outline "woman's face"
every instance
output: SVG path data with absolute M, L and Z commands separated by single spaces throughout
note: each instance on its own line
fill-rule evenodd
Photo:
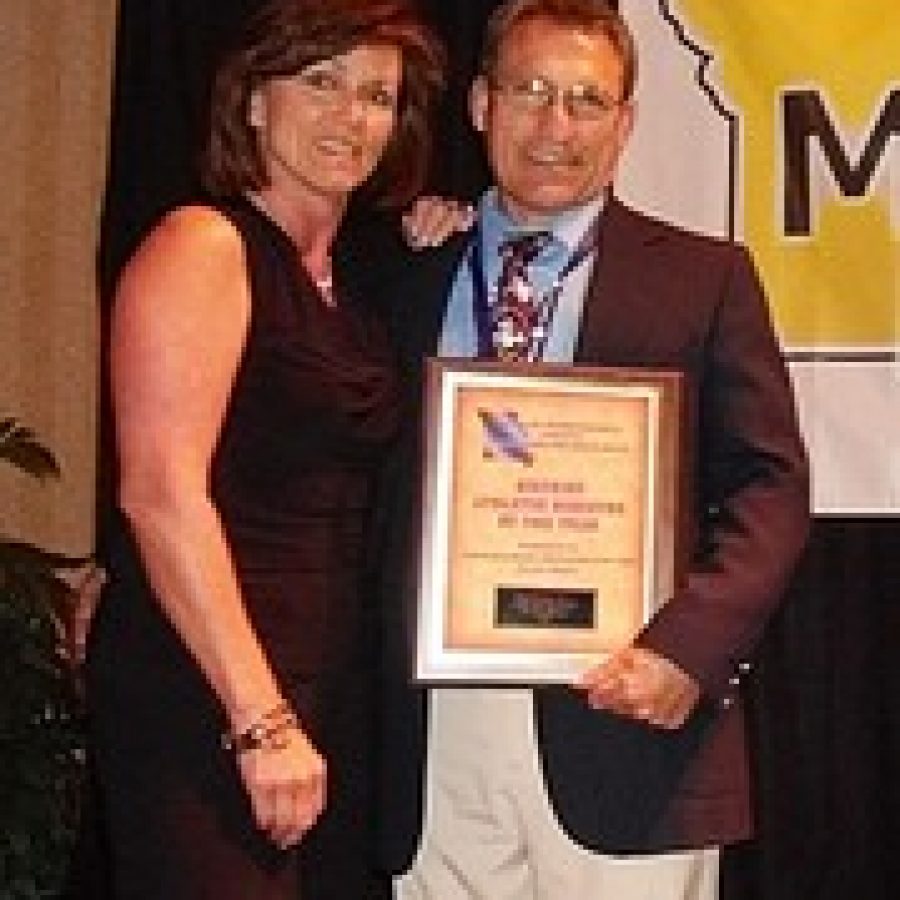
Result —
M 399 48 L 384 44 L 362 44 L 344 54 L 311 65 L 292 76 L 272 79 L 259 87 L 251 96 L 250 124 L 256 129 L 272 189 L 295 190 L 299 187 L 336 200 L 343 199 L 369 177 L 377 165 L 394 129 L 402 75 L 402 60 Z

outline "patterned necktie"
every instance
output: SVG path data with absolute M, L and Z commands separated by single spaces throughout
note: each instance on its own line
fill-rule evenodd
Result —
M 524 361 L 528 359 L 540 313 L 535 290 L 529 279 L 527 266 L 536 258 L 551 239 L 550 232 L 543 231 L 514 236 L 502 242 L 499 248 L 501 269 L 497 285 L 497 298 L 492 310 L 492 338 L 496 356 L 502 360 Z

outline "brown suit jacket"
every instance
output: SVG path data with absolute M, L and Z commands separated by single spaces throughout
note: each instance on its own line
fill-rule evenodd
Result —
M 748 253 L 738 245 L 693 234 L 635 212 L 612 197 L 604 215 L 600 250 L 586 298 L 575 362 L 603 365 L 678 368 L 688 376 L 694 465 L 691 513 L 687 526 L 690 562 L 684 584 L 640 636 L 638 642 L 667 656 L 696 678 L 704 691 L 701 705 L 687 725 L 674 733 L 660 731 L 588 708 L 581 697 L 564 687 L 536 691 L 539 741 L 549 796 L 562 827 L 580 844 L 604 852 L 648 852 L 738 841 L 752 833 L 751 798 L 740 686 L 765 623 L 782 596 L 788 578 L 806 540 L 809 520 L 808 470 L 788 377 L 771 325 L 764 295 Z M 395 458 L 380 510 L 386 542 L 381 548 L 385 656 L 382 673 L 385 700 L 382 792 L 379 815 L 385 863 L 393 870 L 403 869 L 414 855 L 421 824 L 421 780 L 427 699 L 408 683 L 410 571 L 421 453 L 416 428 Z M 387 284 L 400 363 L 414 404 L 421 390 L 422 359 L 436 351 L 444 308 L 464 241 L 414 256 L 387 278 L 383 270 L 372 284 Z

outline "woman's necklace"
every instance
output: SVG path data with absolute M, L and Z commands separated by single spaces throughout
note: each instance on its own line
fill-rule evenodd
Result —
M 321 276 L 312 276 L 313 282 L 323 302 L 327 306 L 332 307 L 336 305 L 336 299 L 334 293 L 334 288 L 333 275 L 330 269 L 330 260 L 329 263 L 329 270 Z
M 297 248 L 299 262 L 311 280 L 323 304 L 329 307 L 335 307 L 337 303 L 335 294 L 331 255 L 326 256 L 318 274 L 304 259 Z M 290 233 L 280 222 L 262 196 L 256 193 L 248 193 L 247 196 L 251 203 L 264 215 L 278 226 L 281 231 L 290 237 Z

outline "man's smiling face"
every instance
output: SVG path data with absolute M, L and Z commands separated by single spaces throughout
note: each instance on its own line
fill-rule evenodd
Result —
M 632 103 L 623 99 L 623 65 L 613 45 L 603 33 L 566 27 L 544 18 L 530 17 L 514 25 L 499 48 L 495 72 L 488 78 L 479 78 L 473 86 L 470 99 L 472 120 L 477 130 L 482 132 L 503 205 L 519 221 L 540 221 L 597 198 L 610 183 L 633 121 Z M 575 97 L 600 101 L 592 113 Z M 550 89 L 543 102 L 532 90 L 536 86 Z

